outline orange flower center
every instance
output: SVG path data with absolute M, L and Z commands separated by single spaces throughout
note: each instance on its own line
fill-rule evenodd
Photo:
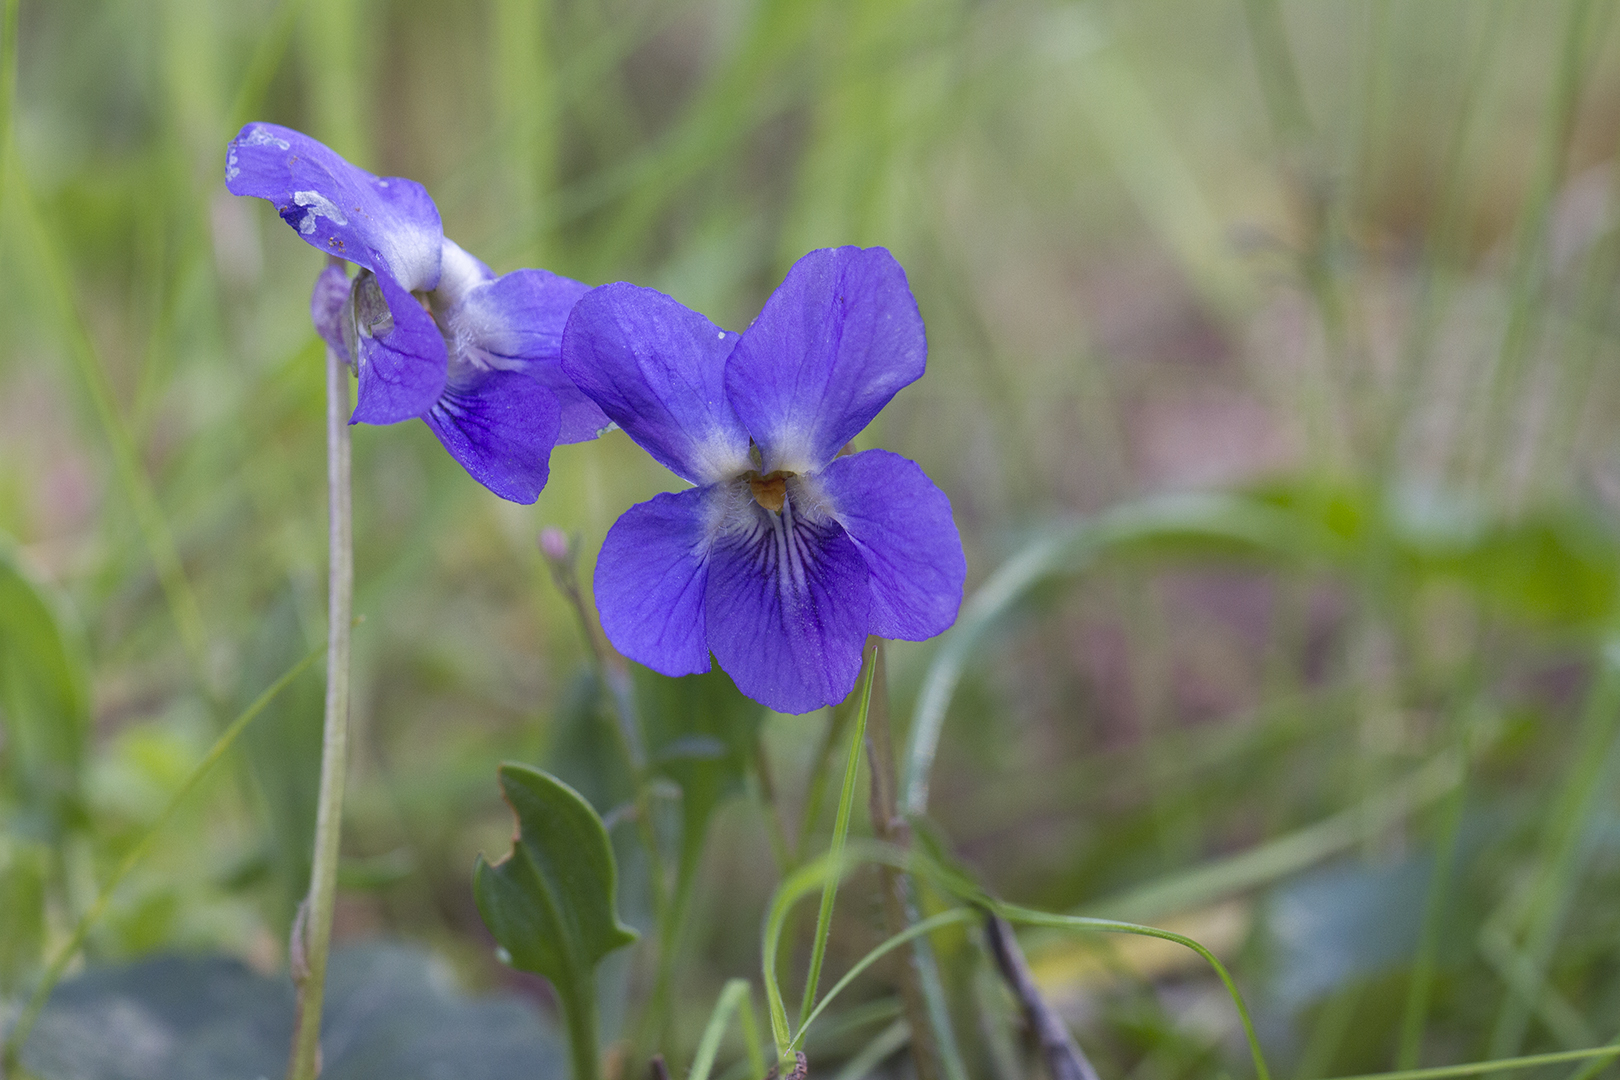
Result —
M 777 471 L 762 477 L 756 473 L 751 473 L 748 478 L 753 497 L 758 504 L 768 510 L 779 513 L 782 509 L 785 501 L 787 479 L 792 473 Z

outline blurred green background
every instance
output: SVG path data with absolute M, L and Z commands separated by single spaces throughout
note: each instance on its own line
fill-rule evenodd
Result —
M 262 204 L 223 191 L 223 147 L 245 120 L 304 129 L 365 168 L 424 182 L 454 239 L 500 271 L 539 265 L 592 284 L 633 279 L 741 330 L 795 258 L 818 245 L 886 245 L 906 268 L 930 332 L 929 369 L 857 441 L 914 457 L 949 495 L 968 551 L 969 595 L 1011 560 L 1037 560 L 1032 588 L 984 612 L 947 712 L 929 807 L 939 843 L 1009 900 L 1174 924 L 1232 961 L 1281 1075 L 1310 1077 L 1597 1044 L 1620 1032 L 1620 748 L 1620 473 L 1615 291 L 1620 265 L 1620 21 L 1605 0 L 609 0 L 23 1 L 0 180 L 0 998 L 23 988 L 229 719 L 324 637 L 323 373 L 306 301 L 321 260 Z M 534 544 L 543 525 L 577 537 L 583 577 L 617 514 L 676 482 L 619 433 L 555 451 L 550 485 L 533 508 L 505 504 L 469 480 L 417 422 L 354 431 L 357 593 L 354 748 L 338 938 L 399 937 L 431 945 L 473 986 L 545 990 L 497 966 L 470 894 L 472 859 L 510 843 L 493 769 L 507 757 L 567 768 L 592 754 L 576 697 L 585 646 Z M 218 950 L 278 970 L 312 830 L 322 691 L 318 665 L 275 701 L 125 884 L 89 942 L 91 964 L 170 950 Z M 1106 1076 L 1150 1080 L 1246 1069 L 1232 1011 L 1215 979 L 1178 953 L 1029 937 L 1036 972 Z M 679 984 L 676 1058 L 689 1051 L 724 977 L 757 975 L 759 911 L 778 878 L 756 780 L 720 814 Z M 1020 1075 L 1004 999 L 967 937 L 940 950 L 974 1075 Z M 769 717 L 763 735 L 780 809 L 792 833 L 828 717 Z M 812 1050 L 831 1070 L 894 1016 L 882 981 Z M 851 887 L 828 966 L 834 977 L 880 937 L 875 905 Z M 890 649 L 893 713 L 904 730 L 941 644 Z M 644 958 L 616 976 L 637 1001 Z

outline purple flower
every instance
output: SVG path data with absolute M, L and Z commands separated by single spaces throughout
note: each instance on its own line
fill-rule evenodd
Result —
M 882 450 L 839 454 L 897 392 L 924 373 L 925 329 L 901 267 L 885 249 L 845 248 L 815 251 L 798 261 L 741 338 L 656 291 L 619 282 L 594 289 L 581 299 L 568 319 L 562 346 L 562 368 L 633 440 L 695 487 L 638 504 L 619 518 L 604 540 L 593 583 L 604 630 L 621 653 L 669 676 L 709 671 L 710 652 L 743 692 L 779 712 L 801 713 L 844 699 L 855 685 L 867 635 L 922 641 L 953 623 L 961 600 L 966 563 L 947 499 L 914 462 Z
M 359 388 L 352 421 L 386 425 L 419 416 L 470 474 L 496 494 L 515 502 L 533 503 L 546 482 L 552 445 L 594 438 L 609 421 L 563 374 L 559 362 L 561 332 L 570 308 L 589 287 L 542 270 L 521 270 L 498 277 L 487 266 L 444 237 L 438 211 L 422 186 L 403 178 L 380 178 L 353 166 L 323 144 L 290 128 L 257 122 L 244 127 L 228 148 L 226 182 L 231 193 L 267 199 L 307 243 L 361 269 L 353 280 L 336 260 L 319 275 L 310 305 L 317 332 L 358 372 Z

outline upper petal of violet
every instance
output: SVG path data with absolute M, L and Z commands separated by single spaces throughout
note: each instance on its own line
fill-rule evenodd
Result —
M 280 214 L 312 246 L 397 280 L 406 291 L 432 289 L 439 279 L 442 224 L 437 209 L 421 184 L 402 178 L 381 178 L 354 166 L 320 142 L 289 128 L 267 123 L 249 123 L 227 147 L 226 187 L 234 194 L 264 198 L 274 204 Z
M 922 641 L 944 631 L 954 622 L 961 604 L 966 567 L 963 549 L 947 497 L 914 462 L 884 450 L 874 449 L 835 459 L 814 478 L 826 498 L 829 512 L 844 528 L 861 552 L 871 574 L 872 599 L 869 632 L 884 638 Z
M 573 443 L 594 438 L 610 421 L 603 411 L 565 375 L 561 365 L 561 346 L 564 327 L 572 307 L 591 287 L 543 270 L 524 269 L 472 287 L 444 313 L 455 351 L 471 362 L 485 368 L 521 372 L 551 390 L 558 400 L 561 414 L 558 442 Z
M 902 269 L 886 249 L 845 247 L 814 251 L 799 259 L 746 332 L 727 363 L 726 388 L 733 406 L 764 454 L 764 471 L 808 472 L 823 466 L 886 405 L 896 392 L 923 374 L 926 354 L 926 331 Z
M 622 282 L 594 288 L 578 301 L 567 320 L 562 347 L 562 366 L 564 373 L 634 440 L 670 470 L 695 484 L 708 484 L 749 470 L 748 434 L 734 412 L 726 394 L 726 359 L 738 338 L 660 292 Z

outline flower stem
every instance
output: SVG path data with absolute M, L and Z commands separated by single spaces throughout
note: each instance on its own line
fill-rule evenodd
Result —
M 292 955 L 297 994 L 297 1015 L 288 1080 L 313 1080 L 320 1072 L 319 1039 L 325 974 L 334 908 L 340 845 L 342 806 L 347 763 L 350 645 L 353 578 L 348 368 L 346 362 L 329 348 L 326 354 L 329 523 L 329 629 L 323 750 L 313 862 L 309 892 L 293 931 Z

